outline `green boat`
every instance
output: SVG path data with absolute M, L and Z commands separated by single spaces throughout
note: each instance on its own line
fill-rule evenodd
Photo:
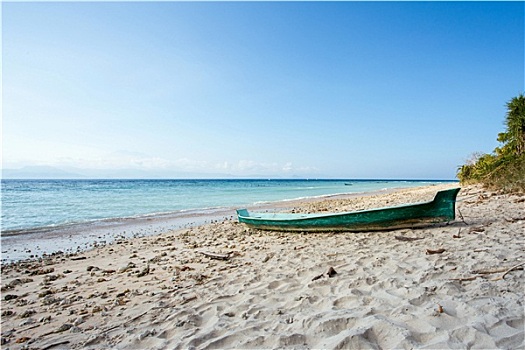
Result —
M 286 213 L 251 213 L 244 209 L 237 210 L 238 220 L 250 227 L 267 230 L 308 232 L 359 231 L 373 231 L 420 227 L 455 220 L 455 201 L 460 188 L 438 191 L 434 199 L 429 202 L 418 203 L 353 212 L 312 214 Z

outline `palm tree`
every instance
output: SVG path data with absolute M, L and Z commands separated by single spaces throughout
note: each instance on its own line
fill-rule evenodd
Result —
M 512 154 L 519 156 L 525 153 L 525 96 L 521 94 L 507 102 L 507 112 L 505 124 L 506 124 L 507 128 L 506 132 L 498 134 L 498 141 L 508 143 L 503 147 L 508 146 L 508 151 Z

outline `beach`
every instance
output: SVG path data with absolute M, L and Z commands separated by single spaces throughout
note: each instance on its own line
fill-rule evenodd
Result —
M 466 186 L 460 191 L 456 206 L 456 222 L 424 228 L 374 232 L 292 233 L 254 230 L 238 223 L 235 218 L 143 237 L 128 237 L 78 253 L 49 255 L 41 259 L 2 264 L 1 335 L 2 349 L 245 349 L 250 348 L 337 349 L 448 348 L 515 349 L 524 348 L 525 241 L 525 196 L 502 194 L 485 190 L 478 186 Z M 452 188 L 456 183 L 430 186 L 282 204 L 277 209 L 302 212 L 350 211 L 431 200 L 439 189 Z

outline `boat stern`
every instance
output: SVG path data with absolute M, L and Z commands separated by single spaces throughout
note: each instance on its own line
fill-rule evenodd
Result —
M 449 190 L 439 191 L 436 195 L 433 201 L 435 206 L 435 210 L 437 214 L 447 218 L 451 221 L 455 219 L 455 210 L 456 198 L 461 188 L 454 188 Z

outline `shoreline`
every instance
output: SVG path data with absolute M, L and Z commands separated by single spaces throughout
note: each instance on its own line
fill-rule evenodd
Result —
M 214 180 L 95 180 L 83 180 L 78 183 L 74 180 L 37 180 L 34 185 L 30 180 L 14 180 L 2 179 L 4 183 L 2 194 L 3 207 L 2 214 L 2 231 L 11 234 L 22 234 L 28 231 L 38 231 L 62 227 L 67 225 L 176 214 L 187 211 L 208 211 L 213 209 L 262 204 L 283 200 L 304 199 L 311 197 L 377 189 L 381 186 L 393 187 L 418 186 L 439 182 L 413 180 L 382 181 L 387 185 L 378 184 L 373 181 L 356 181 L 352 187 L 344 186 L 342 180 Z M 444 180 L 438 183 L 451 182 Z M 105 203 L 102 208 L 99 203 Z
M 121 240 L 79 253 L 48 256 L 43 259 L 2 264 L 2 348 L 95 349 L 277 348 L 296 349 L 323 348 L 456 348 L 460 347 L 512 349 L 524 347 L 524 240 L 525 218 L 522 211 L 525 196 L 500 194 L 469 186 L 461 189 L 457 204 L 464 220 L 442 226 L 369 233 L 303 234 L 253 230 L 230 219 L 155 235 Z M 428 198 L 437 188 L 419 188 L 345 199 L 329 199 L 295 205 L 294 209 L 319 210 L 332 206 L 340 209 Z
M 140 214 L 128 216 L 100 218 L 101 219 L 89 219 L 84 222 L 75 222 L 52 225 L 21 228 L 11 228 L 2 230 L 3 235 L 10 236 L 57 231 L 58 230 L 66 230 L 71 227 L 75 228 L 77 227 L 101 224 L 101 225 L 121 222 L 122 221 L 144 220 L 151 219 L 198 215 L 216 211 L 234 210 L 232 206 L 212 206 L 214 207 L 192 208 L 172 211 Z M 415 182 L 430 183 L 436 181 L 436 184 L 429 184 L 410 187 L 400 187 L 384 188 L 373 190 L 366 190 L 355 192 L 346 192 L 331 194 L 324 194 L 287 199 L 277 200 L 261 201 L 246 205 L 246 207 L 255 208 L 270 206 L 280 207 L 279 203 L 300 202 L 307 202 L 325 199 L 341 197 L 366 195 L 368 193 L 387 193 L 390 191 L 395 191 L 413 188 L 420 188 L 422 187 L 455 184 L 459 187 L 459 183 L 452 180 L 384 180 L 383 182 L 397 181 L 400 182 Z M 353 180 L 351 181 L 364 182 L 369 180 Z M 4 179 L 6 180 L 17 181 L 17 179 Z M 23 180 L 27 182 L 32 180 Z M 269 180 L 260 180 L 264 182 Z M 295 180 L 286 180 L 289 181 L 297 181 Z
M 60 252 L 70 254 L 82 252 L 98 246 L 111 243 L 116 240 L 158 235 L 169 231 L 198 226 L 229 219 L 236 220 L 235 207 L 215 207 L 213 208 L 191 209 L 171 213 L 149 214 L 132 217 L 115 218 L 92 221 L 84 223 L 76 223 L 54 227 L 46 227 L 22 230 L 12 230 L 2 231 L 1 242 L 1 262 L 3 263 L 40 258 L 44 256 Z M 405 188 L 390 188 L 371 191 L 314 196 L 270 202 L 256 203 L 246 207 L 250 210 L 286 210 L 295 206 L 337 199 L 343 200 L 351 198 L 377 195 L 406 190 L 438 186 L 445 187 L 453 186 L 455 182 Z

